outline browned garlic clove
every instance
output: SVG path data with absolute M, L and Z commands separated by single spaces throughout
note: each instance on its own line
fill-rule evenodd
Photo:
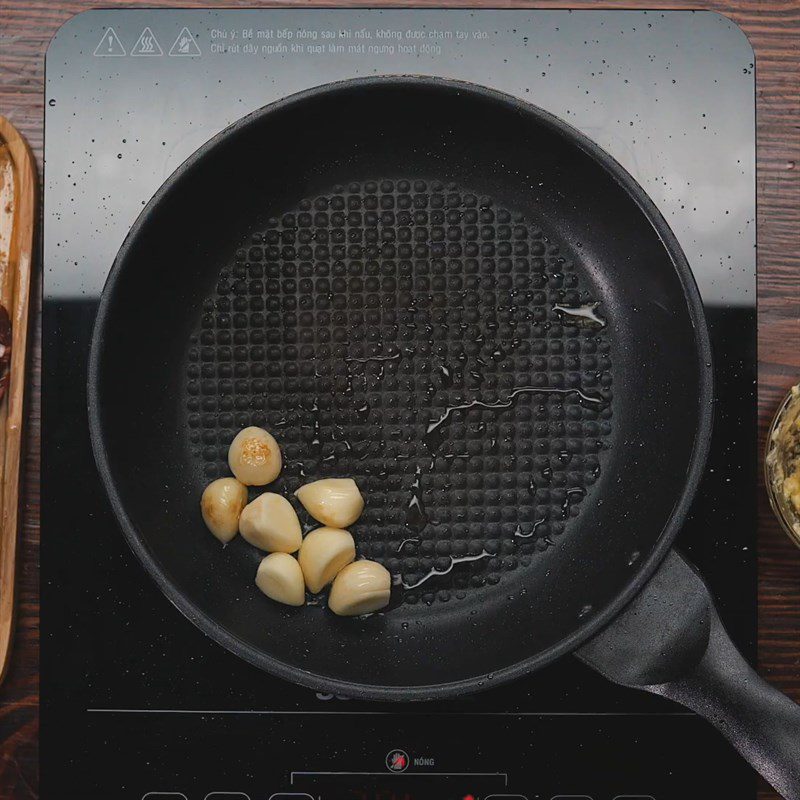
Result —
M 232 539 L 238 531 L 240 514 L 247 503 L 247 491 L 245 486 L 234 478 L 227 477 L 215 480 L 205 488 L 201 498 L 201 511 L 205 524 L 213 535 L 222 542 L 226 543 Z
M 275 480 L 281 471 L 282 459 L 279 445 L 272 435 L 263 429 L 251 426 L 240 431 L 233 440 L 229 449 L 228 458 L 229 466 L 235 477 L 245 485 L 256 486 L 265 485 Z

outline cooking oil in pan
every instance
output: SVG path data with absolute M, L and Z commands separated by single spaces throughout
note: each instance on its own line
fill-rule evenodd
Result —
M 600 304 L 598 301 L 577 306 L 570 306 L 559 304 L 554 304 L 553 309 L 560 317 L 563 322 L 586 326 L 593 326 L 606 327 L 607 321 L 596 312 Z
M 529 532 L 524 532 L 521 525 L 517 524 L 514 534 L 514 537 L 524 539 L 533 537 L 537 528 L 546 522 L 546 519 L 542 518 L 534 522 Z
M 506 400 L 488 402 L 476 399 L 466 403 L 447 407 L 441 416 L 436 420 L 428 424 L 424 438 L 424 442 L 431 452 L 438 450 L 446 435 L 446 427 L 456 411 L 478 408 L 490 410 L 501 409 L 506 409 L 514 405 L 517 398 L 524 394 L 551 394 L 568 396 L 575 395 L 579 398 L 578 402 L 584 407 L 602 410 L 606 405 L 605 399 L 601 395 L 587 393 L 578 388 L 563 388 L 524 386 L 513 389 Z
M 410 590 L 418 588 L 429 580 L 447 575 L 459 564 L 479 561 L 485 558 L 491 557 L 495 554 L 490 553 L 484 549 L 480 554 L 463 556 L 449 556 L 450 563 L 444 570 L 438 570 L 434 567 L 425 575 L 420 579 L 414 582 L 409 583 L 401 579 L 400 585 L 406 590 Z
M 421 469 L 418 465 L 416 469 L 415 479 L 411 485 L 412 492 L 406 513 L 406 526 L 416 532 L 421 532 L 427 526 L 429 521 L 422 498 L 421 481 Z
M 364 357 L 345 357 L 344 360 L 347 363 L 358 363 L 381 362 L 399 360 L 402 355 L 399 351 L 391 355 L 379 355 Z
M 570 514 L 570 510 L 571 506 L 574 501 L 574 498 L 581 498 L 586 495 L 586 489 L 582 487 L 574 487 L 566 490 L 564 500 L 561 507 L 561 512 L 564 519 L 568 518 Z

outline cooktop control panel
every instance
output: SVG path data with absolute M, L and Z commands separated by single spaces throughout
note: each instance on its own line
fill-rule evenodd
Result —
M 680 546 L 702 571 L 737 647 L 752 656 L 755 636 L 755 167 L 753 55 L 745 36 L 729 19 L 712 13 L 652 11 L 330 9 L 94 10 L 71 19 L 58 32 L 47 51 L 44 216 L 44 378 L 41 794 L 124 800 L 691 800 L 710 797 L 755 800 L 756 777 L 723 739 L 698 717 L 666 701 L 612 685 L 570 657 L 514 683 L 455 700 L 394 705 L 324 695 L 278 680 L 239 660 L 204 636 L 167 601 L 127 548 L 99 483 L 89 441 L 86 405 L 86 361 L 99 296 L 117 251 L 142 208 L 165 179 L 205 141 L 244 115 L 278 99 L 331 81 L 380 74 L 423 74 L 479 83 L 540 106 L 581 130 L 617 159 L 648 192 L 676 234 L 701 291 L 714 349 L 715 428 L 708 468 Z M 75 551 L 76 534 L 87 546 Z
M 271 725 L 262 718 L 254 724 L 208 720 L 199 724 L 208 732 L 215 751 L 214 758 L 193 760 L 185 747 L 168 745 L 176 760 L 158 782 L 151 777 L 125 777 L 126 796 L 156 800 L 179 797 L 188 800 L 390 800 L 627 800 L 677 800 L 687 788 L 683 765 L 694 773 L 691 798 L 713 797 L 713 786 L 728 777 L 706 773 L 701 766 L 725 757 L 725 743 L 714 741 L 701 753 L 692 753 L 692 746 L 680 744 L 652 758 L 652 740 L 625 734 L 618 718 L 608 718 L 607 722 L 571 717 L 551 717 L 534 721 L 525 716 L 488 719 L 488 725 L 476 725 L 471 717 L 454 720 L 435 713 L 423 722 L 405 718 L 393 740 L 381 724 L 377 725 L 361 714 L 334 726 L 321 722 L 317 739 L 306 724 L 297 740 L 290 740 L 299 730 L 292 725 Z M 658 724 L 667 734 L 697 743 L 704 733 L 701 721 L 664 716 Z M 243 752 L 237 755 L 220 744 L 213 731 L 224 727 Z M 445 742 L 459 725 L 463 732 L 460 742 Z M 180 727 L 167 723 L 166 728 L 175 734 Z M 403 746 L 384 746 L 385 741 L 401 742 Z M 680 759 L 681 771 L 669 767 Z M 154 765 L 161 771 L 167 764 L 161 761 Z M 565 767 L 567 754 L 574 768 Z M 166 747 L 168 738 L 157 737 Z M 254 747 L 245 742 L 252 735 Z M 744 769 L 738 775 L 747 780 Z

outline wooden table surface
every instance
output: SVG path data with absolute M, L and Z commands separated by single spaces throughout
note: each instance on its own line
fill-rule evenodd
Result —
M 759 384 L 758 391 L 760 452 L 768 422 L 779 400 L 793 382 L 800 380 L 800 0 L 738 0 L 725 3 L 706 0 L 684 3 L 632 0 L 605 2 L 547 0 L 543 2 L 451 2 L 435 0 L 426 5 L 505 7 L 708 8 L 728 15 L 742 27 L 756 50 L 758 165 L 758 310 Z M 41 318 L 41 272 L 35 282 L 36 307 L 32 330 L 26 458 L 22 504 L 23 534 L 20 563 L 19 618 L 11 670 L 0 692 L 0 798 L 38 798 L 39 521 Z M 317 3 L 288 1 L 273 3 L 141 0 L 90 2 L 86 0 L 0 0 L 0 113 L 10 119 L 28 139 L 42 169 L 44 54 L 50 39 L 60 25 L 73 14 L 92 7 L 173 6 L 309 6 Z M 759 516 L 759 670 L 769 680 L 800 703 L 800 553 L 779 529 L 771 513 L 761 485 Z M 341 2 L 326 5 L 400 5 L 423 6 L 427 3 Z M 764 786 L 758 800 L 778 797 Z

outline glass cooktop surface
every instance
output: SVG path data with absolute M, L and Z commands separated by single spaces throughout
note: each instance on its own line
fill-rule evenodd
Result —
M 687 255 L 702 296 L 714 348 L 715 426 L 708 468 L 678 545 L 701 570 L 736 645 L 753 658 L 756 632 L 755 405 L 755 161 L 753 52 L 741 31 L 722 15 L 694 12 L 320 9 L 196 10 L 87 11 L 64 24 L 50 45 L 46 60 L 44 394 L 42 582 L 42 780 L 44 797 L 118 798 L 387 800 L 523 798 L 681 800 L 711 797 L 753 800 L 755 775 L 703 720 L 664 700 L 612 685 L 571 657 L 515 682 L 454 700 L 411 704 L 375 703 L 322 694 L 273 678 L 232 655 L 202 634 L 168 602 L 135 559 L 119 530 L 98 477 L 89 440 L 86 405 L 87 355 L 98 301 L 115 254 L 143 206 L 174 169 L 206 140 L 249 112 L 306 88 L 353 77 L 388 74 L 431 75 L 479 83 L 529 101 L 564 119 L 601 145 L 635 177 L 661 210 Z

